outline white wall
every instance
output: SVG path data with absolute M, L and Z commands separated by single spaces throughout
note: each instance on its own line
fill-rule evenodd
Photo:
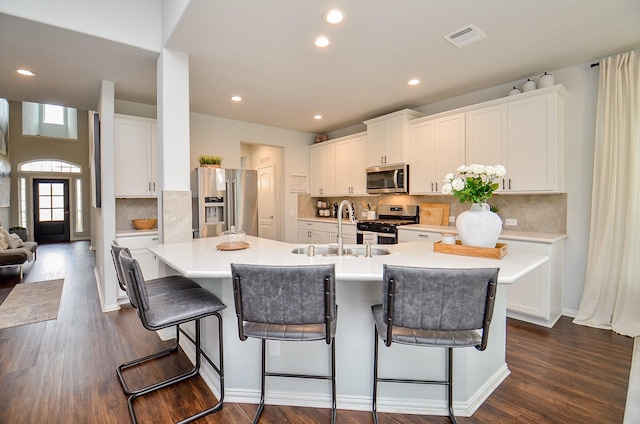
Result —
M 261 144 L 284 147 L 284 200 L 284 241 L 295 243 L 298 237 L 297 224 L 297 193 L 289 193 L 289 174 L 296 174 L 308 175 L 308 145 L 312 143 L 315 134 L 306 133 L 227 119 L 195 113 L 191 113 L 191 169 L 198 167 L 198 156 L 204 154 L 219 155 L 224 158 L 222 166 L 226 168 L 241 168 L 241 143 Z

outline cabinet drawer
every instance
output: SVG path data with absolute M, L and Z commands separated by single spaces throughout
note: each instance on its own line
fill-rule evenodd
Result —
M 144 249 L 151 245 L 159 243 L 159 239 L 157 234 L 155 235 L 147 235 L 135 236 L 121 237 L 115 238 L 118 244 L 131 250 L 138 249 Z
M 398 229 L 398 242 L 409 242 L 413 241 L 430 242 L 439 242 L 442 238 L 441 233 L 439 232 L 415 231 L 411 230 L 404 230 Z

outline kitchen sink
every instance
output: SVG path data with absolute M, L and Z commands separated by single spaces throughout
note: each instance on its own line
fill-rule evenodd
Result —
M 318 246 L 314 246 L 314 256 L 338 256 L 338 251 L 337 247 Z M 344 256 L 366 256 L 366 247 L 355 247 L 353 248 L 344 248 Z M 389 250 L 383 248 L 371 247 L 371 255 L 374 256 L 386 255 L 391 254 Z M 308 247 L 300 247 L 292 249 L 291 253 L 296 254 L 301 254 L 308 255 Z

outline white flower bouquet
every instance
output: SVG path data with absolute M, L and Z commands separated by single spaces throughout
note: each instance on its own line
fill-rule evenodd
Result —
M 456 169 L 456 174 L 450 173 L 445 176 L 442 194 L 451 194 L 459 199 L 461 203 L 465 202 L 478 203 L 485 203 L 488 198 L 492 197 L 493 192 L 500 186 L 493 181 L 498 178 L 503 178 L 506 174 L 506 168 L 502 165 L 489 166 L 473 164 L 468 166 L 462 165 Z

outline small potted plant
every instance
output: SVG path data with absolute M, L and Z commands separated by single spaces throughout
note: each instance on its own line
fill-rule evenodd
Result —
M 219 168 L 223 159 L 221 156 L 213 155 L 201 155 L 198 159 L 201 167 L 214 167 Z

